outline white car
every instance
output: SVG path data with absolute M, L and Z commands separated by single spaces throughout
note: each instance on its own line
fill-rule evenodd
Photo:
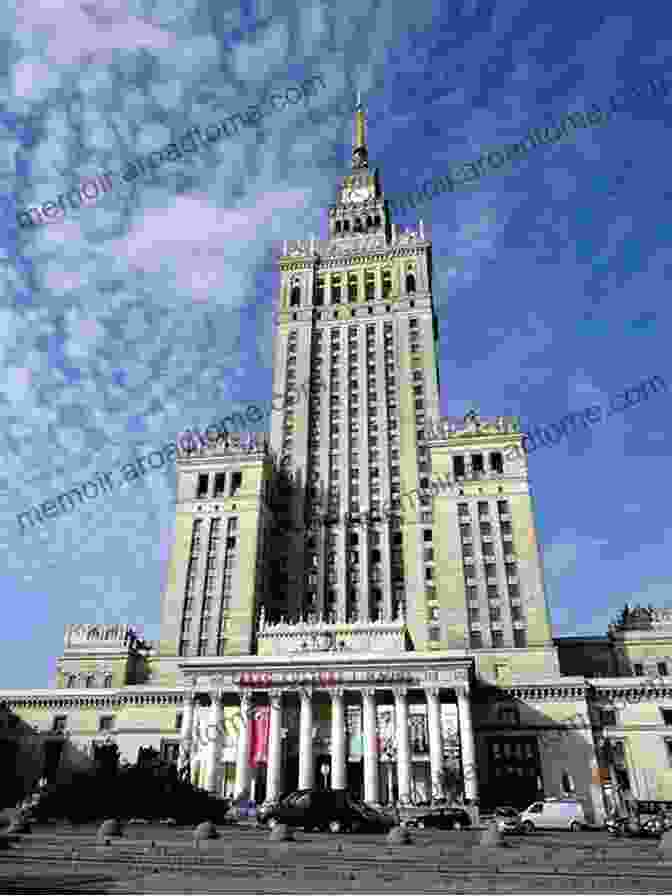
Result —
M 531 804 L 520 816 L 520 827 L 523 832 L 530 833 L 537 829 L 557 829 L 575 831 L 583 829 L 586 823 L 583 805 L 577 799 L 549 799 Z

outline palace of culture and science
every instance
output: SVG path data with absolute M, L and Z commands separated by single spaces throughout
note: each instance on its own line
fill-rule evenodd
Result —
M 113 739 L 123 758 L 135 763 L 140 747 L 154 747 L 212 793 L 265 801 L 297 787 L 344 788 L 374 804 L 453 798 L 477 811 L 503 803 L 524 807 L 539 797 L 571 794 L 583 802 L 588 821 L 601 822 L 605 811 L 629 798 L 672 799 L 672 611 L 629 606 L 604 636 L 553 639 L 522 436 L 513 418 L 440 420 L 438 323 L 433 296 L 432 246 L 424 231 L 401 230 L 392 219 L 377 169 L 369 164 L 364 111 L 358 103 L 351 171 L 342 178 L 328 216 L 328 239 L 285 241 L 278 261 L 280 280 L 273 348 L 273 405 L 270 433 L 238 435 L 177 458 L 176 526 L 157 644 L 141 642 L 129 624 L 69 624 L 53 688 L 0 691 L 0 759 L 3 769 L 15 767 L 18 799 L 43 775 L 52 780 L 93 762 L 97 745 Z

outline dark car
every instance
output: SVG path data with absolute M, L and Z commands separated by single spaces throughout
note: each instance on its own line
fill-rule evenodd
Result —
M 520 815 L 520 811 L 514 807 L 510 806 L 499 806 L 495 808 L 494 819 L 500 832 L 510 833 L 514 833 L 521 830 Z
M 431 827 L 449 830 L 459 830 L 471 826 L 471 818 L 465 810 L 458 807 L 452 807 L 443 806 L 430 809 L 427 812 L 408 820 L 408 825 L 413 825 L 419 828 Z
M 259 822 L 271 826 L 279 822 L 302 828 L 307 832 L 314 830 L 337 832 L 348 831 L 354 832 L 362 830 L 385 832 L 394 826 L 394 820 L 365 803 L 354 798 L 345 790 L 304 790 L 293 791 L 276 802 L 262 806 L 257 816 Z

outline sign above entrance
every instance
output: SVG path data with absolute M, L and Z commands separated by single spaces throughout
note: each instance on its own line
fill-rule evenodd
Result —
M 304 670 L 260 671 L 244 671 L 233 675 L 233 683 L 241 687 L 257 688 L 313 686 L 320 688 L 354 685 L 380 685 L 384 686 L 405 685 L 421 687 L 443 683 L 463 681 L 468 677 L 465 669 L 439 670 L 423 669 L 418 671 L 385 669 L 342 669 L 313 671 Z

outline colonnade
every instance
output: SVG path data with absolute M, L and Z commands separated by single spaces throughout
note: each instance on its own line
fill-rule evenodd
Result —
M 376 707 L 376 692 L 384 689 L 371 687 L 357 689 L 362 701 L 363 769 L 364 801 L 372 803 L 379 802 L 380 774 Z M 289 691 L 271 689 L 266 691 L 269 707 L 269 729 L 266 786 L 266 800 L 277 798 L 282 792 L 283 768 L 283 695 Z M 349 687 L 321 688 L 329 693 L 331 701 L 331 785 L 333 789 L 345 788 L 347 777 L 346 710 L 345 691 L 356 690 Z M 473 801 L 479 800 L 474 739 L 468 686 L 460 685 L 451 689 L 456 693 L 465 797 Z M 396 735 L 396 760 L 399 797 L 401 801 L 411 800 L 411 752 L 408 707 L 408 687 L 394 687 Z M 314 687 L 302 687 L 298 689 L 300 707 L 299 730 L 299 789 L 314 787 L 315 777 L 313 739 L 314 714 L 313 709 Z M 444 765 L 441 726 L 441 710 L 440 691 L 439 687 L 425 687 L 424 691 L 426 702 L 431 778 L 433 791 L 440 787 Z M 251 716 L 252 695 L 248 690 L 239 693 L 241 720 L 237 748 L 235 787 L 236 797 L 249 792 L 252 778 L 249 757 L 250 725 L 246 722 Z M 223 691 L 209 692 L 211 707 L 210 729 L 214 726 L 215 735 L 208 740 L 206 747 L 206 789 L 216 792 L 222 744 L 220 735 L 224 712 L 222 700 Z M 195 694 L 189 691 L 185 697 L 182 721 L 179 765 L 184 766 L 189 760 L 193 739 Z

